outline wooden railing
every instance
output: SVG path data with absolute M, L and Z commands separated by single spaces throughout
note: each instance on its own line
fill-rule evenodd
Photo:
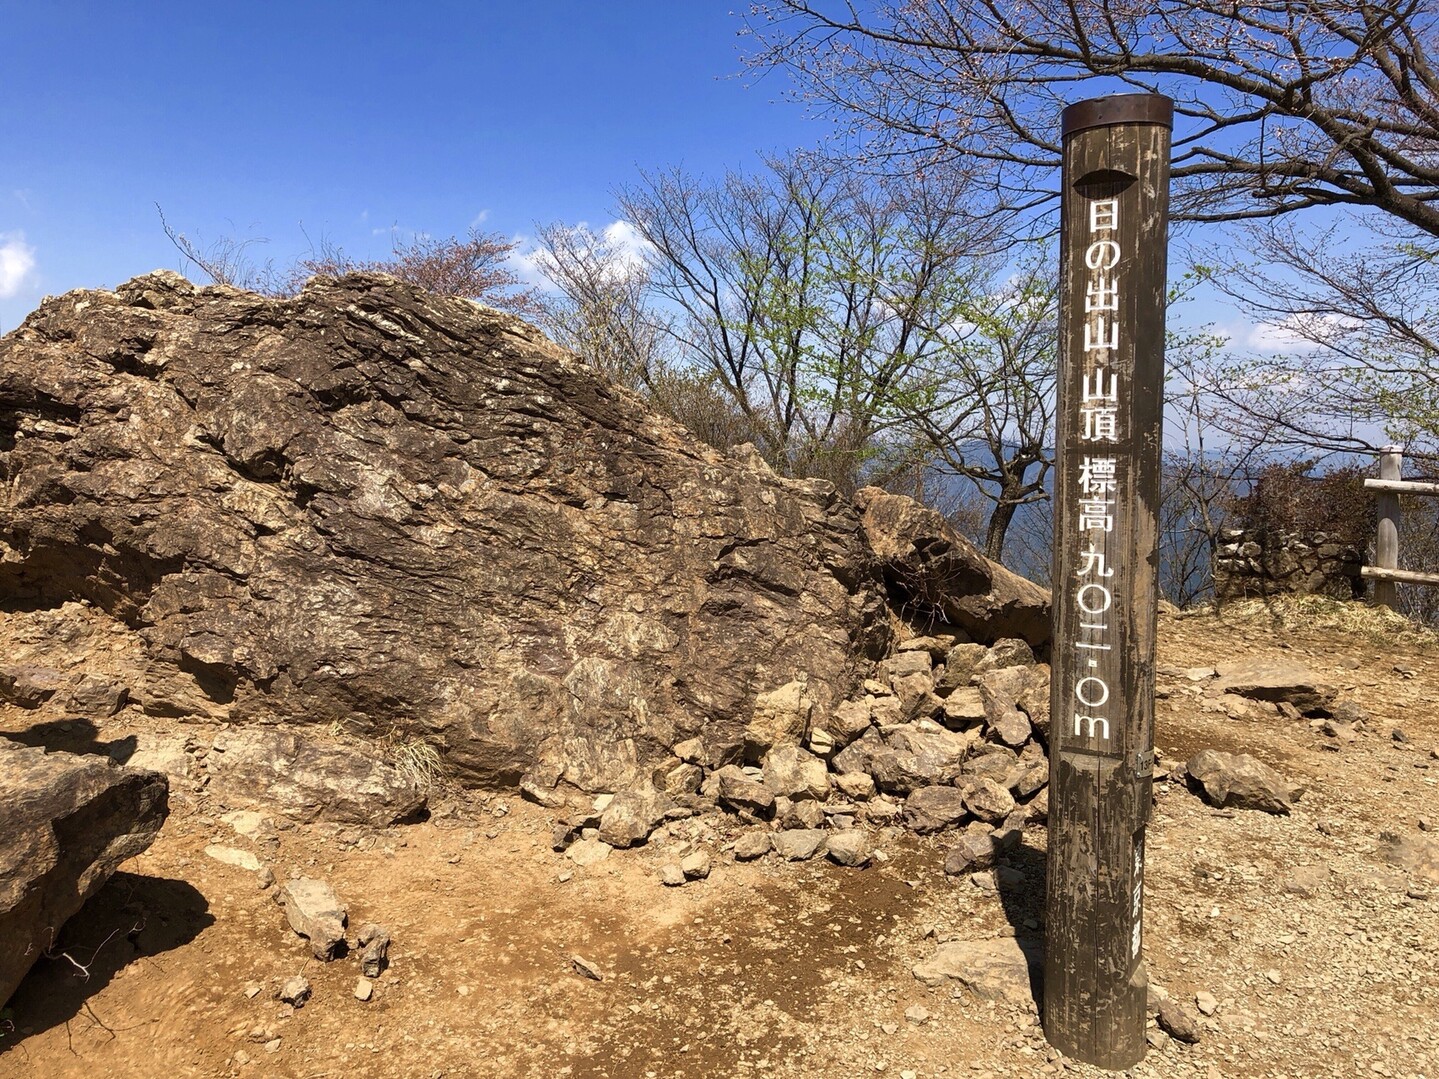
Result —
M 1396 583 L 1402 583 L 1439 586 L 1439 574 L 1399 569 L 1399 529 L 1401 518 L 1400 495 L 1439 496 L 1439 483 L 1402 480 L 1402 447 L 1385 446 L 1380 455 L 1380 475 L 1378 479 L 1365 479 L 1365 487 L 1375 491 L 1378 522 L 1375 559 L 1376 565 L 1360 567 L 1362 576 L 1374 581 L 1374 600 L 1392 609 L 1397 607 Z

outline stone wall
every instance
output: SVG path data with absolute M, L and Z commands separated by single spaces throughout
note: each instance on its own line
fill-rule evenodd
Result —
M 1366 587 L 1360 573 L 1364 553 L 1325 532 L 1308 533 L 1226 530 L 1214 559 L 1214 578 L 1217 598 L 1221 600 L 1295 593 L 1325 595 L 1344 600 L 1362 598 Z

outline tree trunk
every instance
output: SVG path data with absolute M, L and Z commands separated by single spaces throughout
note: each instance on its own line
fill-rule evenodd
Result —
M 1007 491 L 1003 491 L 991 515 L 987 526 L 984 553 L 991 561 L 1000 562 L 1007 533 L 1019 504 L 1017 500 L 1012 500 Z

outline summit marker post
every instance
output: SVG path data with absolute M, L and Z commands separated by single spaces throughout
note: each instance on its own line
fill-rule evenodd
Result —
M 1043 1023 L 1048 1042 L 1069 1057 L 1112 1070 L 1131 1067 L 1144 1057 L 1147 981 L 1142 955 L 1144 838 L 1151 807 L 1157 582 L 1157 524 L 1164 360 L 1171 100 L 1158 94 L 1124 94 L 1078 102 L 1063 111 L 1062 132 L 1060 369 L 1056 445 L 1049 823 Z

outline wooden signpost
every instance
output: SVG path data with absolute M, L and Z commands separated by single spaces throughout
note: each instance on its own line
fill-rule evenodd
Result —
M 1161 95 L 1129 94 L 1083 101 L 1063 112 L 1060 373 L 1056 446 L 1049 827 L 1043 1020 L 1047 1040 L 1069 1057 L 1110 1069 L 1128 1068 L 1144 1058 L 1147 980 L 1142 961 L 1144 836 L 1151 805 L 1159 472 L 1161 440 L 1171 101 Z

